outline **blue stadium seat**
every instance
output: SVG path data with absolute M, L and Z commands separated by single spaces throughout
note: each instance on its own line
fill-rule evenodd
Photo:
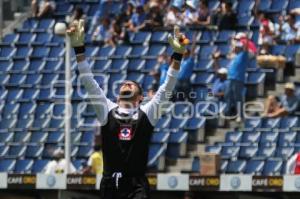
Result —
M 146 61 L 142 59 L 138 58 L 133 58 L 135 59 L 130 59 L 128 63 L 128 71 L 131 72 L 141 71 L 143 68 L 144 70 L 144 68 Z
M 135 72 L 132 72 L 127 74 L 127 78 L 128 80 L 132 80 L 138 82 L 138 83 L 142 83 L 143 77 L 144 79 L 144 74 L 139 73 Z
M 36 36 L 35 34 L 29 33 L 23 32 L 25 33 L 20 33 L 19 36 L 18 40 L 16 44 L 27 45 L 34 41 Z
M 130 57 L 139 57 L 143 56 L 147 54 L 149 48 L 148 46 L 136 45 L 137 46 L 133 46 L 133 48 L 130 54 Z
M 97 57 L 106 58 L 112 56 L 115 51 L 115 48 L 110 46 L 104 46 L 106 47 L 101 47 L 98 52 Z
M 9 103 L 10 102 L 16 101 L 20 99 L 23 93 L 23 90 L 21 89 L 10 88 L 6 97 L 6 99 Z
M 236 146 L 223 146 L 221 152 L 221 157 L 225 159 L 234 158 L 232 157 L 237 157 L 239 153 L 240 147 Z
M 237 143 L 241 142 L 243 134 L 241 133 L 243 132 L 227 132 L 225 136 L 225 142 L 228 143 Z
M 285 118 L 281 118 L 280 124 L 279 128 L 282 129 L 290 130 L 288 129 L 295 127 L 296 127 L 299 121 L 298 117 L 283 117 Z
M 198 60 L 197 64 L 194 64 L 194 69 L 192 70 L 196 71 L 199 71 L 206 72 L 210 69 L 211 69 L 213 65 L 213 61 L 210 59 L 202 59 Z
M 8 60 L 10 58 L 15 54 L 16 50 L 14 47 L 1 47 L 0 54 L 0 58 L 3 60 L 4 59 Z
M 9 34 L 5 35 L 2 41 L 2 44 L 10 45 L 15 43 L 18 39 L 19 35 L 14 33 Z
M 97 55 L 99 50 L 99 47 L 91 46 L 86 46 L 85 56 L 86 55 L 88 57 L 93 57 Z
M 38 25 L 35 30 L 38 31 L 44 32 L 53 28 L 55 23 L 55 20 L 53 19 L 40 19 Z
M 250 158 L 255 157 L 258 151 L 258 147 L 256 146 L 241 146 L 240 148 L 239 157 L 243 159 L 252 159 Z
M 246 165 L 246 161 L 244 160 L 231 160 L 233 161 L 229 161 L 229 164 L 228 162 L 226 173 L 243 173 L 243 172 L 245 169 Z
M 42 71 L 44 67 L 46 62 L 40 59 L 31 59 L 28 67 L 28 71 L 33 72 L 41 72 L 41 69 Z
M 51 47 L 48 57 L 52 58 L 56 58 L 64 56 L 65 49 L 61 46 L 55 46 Z
M 7 85 L 10 86 L 18 86 L 23 84 L 26 78 L 26 75 L 20 74 L 11 74 Z
M 151 144 L 150 146 L 148 158 L 148 167 L 152 168 L 156 168 L 157 169 L 159 165 L 159 158 L 165 154 L 167 148 L 167 144 Z
M 30 138 L 29 142 L 32 143 L 36 144 L 39 143 L 44 143 L 46 141 L 48 134 L 47 132 L 32 132 Z
M 158 129 L 168 129 L 170 124 L 171 119 L 172 119 L 171 115 L 165 115 L 161 117 L 160 118 L 156 124 L 155 128 Z
M 132 51 L 132 47 L 130 46 L 121 45 L 117 47 L 116 48 L 116 49 L 114 53 L 114 57 L 123 58 L 128 57 L 126 56 L 130 55 L 131 51 Z
M 132 39 L 131 42 L 135 44 L 143 44 L 144 42 L 148 42 L 150 40 L 151 36 L 151 32 L 138 32 L 134 34 Z
M 182 128 L 186 125 L 186 124 L 188 120 L 189 119 L 181 117 L 179 118 L 175 118 L 173 117 L 170 123 L 170 124 L 169 128 L 172 129 L 177 130 L 175 129 Z
M 147 54 L 148 56 L 152 56 L 156 57 L 162 54 L 166 50 L 166 46 L 157 44 L 155 45 L 156 44 L 152 44 L 149 49 L 148 53 Z
M 29 65 L 29 63 L 30 62 L 26 61 L 26 57 L 24 57 L 20 59 L 16 59 L 13 61 L 13 65 L 10 71 L 16 73 L 24 72 L 28 69 Z
M 199 157 L 194 157 L 193 160 L 192 164 L 192 168 L 191 171 L 197 173 L 200 171 L 200 165 L 201 165 Z
M 24 22 L 21 30 L 28 31 L 29 31 L 36 28 L 38 24 L 38 20 L 37 20 L 33 18 L 30 18 L 28 19 Z
M 108 67 L 108 72 L 118 72 L 116 73 L 123 71 L 127 69 L 127 66 L 129 61 L 126 59 L 113 59 L 111 64 L 109 68 Z
M 63 141 L 64 137 L 64 136 L 63 132 L 58 131 L 56 132 L 49 132 L 48 135 L 46 142 L 47 143 L 58 143 Z M 52 118 L 51 122 L 53 120 Z
M 199 55 L 201 59 L 206 59 L 211 57 L 213 53 L 217 50 L 217 47 L 216 46 L 204 45 L 206 46 L 201 46 L 200 50 L 200 54 Z
M 294 147 L 286 146 L 288 147 L 277 147 L 276 153 L 276 157 L 280 158 L 284 160 L 286 160 L 291 157 L 294 153 Z
M 176 103 L 173 108 L 173 112 L 172 113 L 176 116 L 180 116 L 188 114 L 191 110 L 191 107 L 185 103 Z
M 259 148 L 257 155 L 257 157 L 264 158 L 274 157 L 275 155 L 276 150 L 276 146 L 267 146 L 261 145 Z
M 158 63 L 157 64 L 157 59 L 145 59 L 146 63 L 145 62 L 145 66 L 143 70 L 143 71 L 148 72 L 150 72 L 155 69 L 155 68 Z
M 0 133 L 0 143 L 8 143 L 12 141 L 13 141 L 14 133 L 8 132 L 2 132 L 4 133 Z M 4 146 L 0 146 L 0 148 L 2 147 Z M 3 151 L 3 147 L 2 150 L 0 150 L 1 151 Z
M 90 146 L 79 146 L 79 149 L 76 155 L 77 158 L 89 158 L 89 157 L 92 153 L 93 152 L 93 148 Z
M 154 133 L 152 134 L 151 143 L 167 143 L 170 136 L 170 133 L 160 132 L 156 133 Z
M 246 167 L 244 171 L 245 174 L 260 175 L 264 168 L 264 161 L 259 159 L 250 159 L 247 163 Z
M 4 159 L 0 160 L 0 172 L 12 172 L 14 169 L 16 162 L 16 160 L 12 159 Z
M 272 0 L 272 2 L 270 8 L 269 7 L 268 12 L 280 12 L 286 9 L 288 5 L 289 0 Z
M 29 173 L 31 170 L 33 164 L 33 160 L 27 159 L 23 159 L 21 160 L 17 160 L 15 165 L 14 172 L 15 173 L 19 173 L 17 174 L 24 173 Z
M 229 30 L 221 30 L 219 33 L 215 42 L 227 43 L 229 41 L 235 36 L 235 31 Z
M 91 143 L 94 139 L 94 135 L 95 136 L 93 131 L 85 131 L 87 132 L 83 132 L 81 137 L 80 142 L 82 144 L 87 144 Z
M 209 73 L 205 73 L 199 72 L 201 73 L 196 73 L 196 75 L 193 75 L 191 80 L 192 84 L 197 85 L 206 85 L 212 83 L 213 79 L 214 79 L 214 75 Z
M 266 160 L 263 171 L 262 170 L 262 175 L 266 176 L 279 175 L 281 174 L 281 170 L 283 165 L 283 161 L 280 159 L 268 159 L 270 160 Z
M 35 58 L 41 58 L 48 57 L 48 55 L 50 51 L 49 47 L 39 46 L 38 46 L 34 48 L 32 53 L 31 56 Z
M 47 44 L 51 42 L 52 38 L 52 35 L 48 33 L 44 32 L 40 32 L 42 33 L 37 33 L 36 37 L 33 43 L 31 44 L 42 45 Z
M 245 129 L 249 129 L 252 130 L 260 127 L 261 125 L 261 119 L 246 119 L 244 123 L 244 127 Z
M 268 130 L 276 128 L 278 128 L 280 123 L 280 118 L 264 118 L 263 117 L 262 122 L 260 129 L 264 130 Z
M 32 119 L 34 118 L 27 117 L 29 118 L 19 119 L 18 118 L 15 128 L 20 129 L 25 129 L 29 128 L 32 124 L 34 120 Z
M 1 57 L 0 60 L 0 72 L 4 72 L 3 73 L 10 71 L 11 67 L 12 69 L 13 62 L 10 60 L 1 60 Z M 0 53 L 1 55 L 1 51 L 0 49 Z
M 206 146 L 205 148 L 205 152 L 212 153 L 221 154 L 222 148 L 221 146 L 215 146 L 217 145 L 213 146 L 215 145 L 211 146 Z
M 264 0 L 259 2 L 261 3 L 258 5 L 258 9 L 262 11 L 266 11 L 269 10 L 269 9 L 271 6 L 272 1 L 270 0 Z
M 39 93 L 39 89 L 28 88 L 24 88 L 23 94 L 21 99 L 24 101 L 29 100 L 35 100 L 37 97 Z M 26 86 L 26 82 L 25 80 L 25 84 Z M 31 85 L 35 85 L 37 84 L 33 84 Z
M 54 84 L 58 79 L 59 75 L 57 74 L 52 74 L 44 73 L 42 78 L 41 81 L 41 85 L 46 86 L 52 87 L 51 86 L 51 84 Z
M 148 76 L 150 75 L 146 76 L 145 75 L 143 82 L 142 87 L 144 91 L 148 91 L 149 89 L 153 88 L 153 84 L 155 83 L 155 78 L 152 76 Z
M 19 118 L 25 118 L 29 116 L 30 115 L 32 115 L 36 107 L 36 104 L 32 102 L 24 102 L 20 104 L 19 114 Z
M 15 158 L 20 157 L 24 155 L 26 150 L 26 146 L 23 146 L 18 144 L 16 145 L 10 145 L 8 152 L 7 157 L 11 158 Z
M 25 157 L 28 158 L 37 158 L 41 157 L 44 147 L 42 146 L 38 145 L 34 144 L 36 145 L 28 145 L 25 153 Z
M 299 49 L 299 45 L 288 45 L 285 50 L 285 57 L 288 59 L 286 60 L 290 62 L 295 60 L 295 55 Z
M 14 133 L 13 142 L 17 143 L 21 143 L 28 142 L 28 141 L 30 137 L 30 133 L 26 132 L 16 132 Z
M 9 148 L 9 147 L 3 144 L 1 144 L 0 147 L 0 153 L 1 157 L 3 157 L 7 155 Z
M 289 0 L 288 8 L 288 12 L 289 11 L 295 8 L 299 8 L 300 6 L 300 2 L 297 0 Z
M 94 72 L 104 72 L 108 70 L 110 68 L 112 61 L 110 60 L 95 59 L 91 64 L 92 67 Z
M 59 2 L 61 3 L 57 3 L 56 6 L 55 13 L 60 15 L 64 15 L 63 16 L 71 13 L 73 9 L 74 6 L 72 4 L 65 2 Z
M 163 43 L 167 42 L 167 40 L 168 32 L 160 31 L 155 31 L 157 32 L 153 32 L 151 39 L 151 43 L 155 42 L 159 43 Z
M 2 111 L 2 116 L 5 117 L 9 116 L 10 115 L 15 114 L 13 115 L 17 114 L 18 111 L 20 107 L 20 104 L 16 103 L 11 103 L 7 102 L 4 107 Z
M 42 118 L 42 119 L 35 118 L 33 122 L 31 127 L 29 128 L 36 130 L 38 130 L 43 129 L 48 127 L 50 122 L 51 118 L 47 117 L 46 118 Z
M 0 88 L 0 100 L 4 100 L 5 99 L 8 92 L 5 88 Z
M 45 159 L 37 159 L 39 160 L 35 160 L 33 164 L 31 169 L 31 173 L 33 173 L 33 174 L 42 172 L 46 165 L 48 164 L 49 160 Z
M 266 132 L 262 132 L 261 135 L 260 144 L 263 146 L 269 145 L 273 145 L 276 144 L 279 136 L 279 133 L 278 132 L 268 131 Z
M 203 43 L 208 43 L 214 40 L 214 36 L 212 32 L 213 31 L 203 31 L 201 35 L 200 42 Z
M 251 10 L 252 10 L 255 4 L 255 1 L 253 0 L 240 0 L 239 2 L 238 0 L 238 5 L 237 10 L 239 17 L 243 15 L 247 15 L 251 14 Z
M 282 146 L 280 147 L 287 146 L 293 146 L 295 142 L 297 134 L 297 132 L 294 132 L 290 131 L 288 132 L 283 132 L 279 133 L 278 144 L 278 146 Z
M 272 46 L 271 50 L 271 54 L 276 55 L 284 55 L 286 47 L 286 45 L 276 45 Z
M 23 46 L 19 46 L 21 47 L 18 47 L 14 56 L 16 58 L 24 58 L 22 59 L 29 57 L 31 55 L 32 51 L 33 51 L 31 47 Z
M 56 72 L 60 70 L 61 68 L 62 70 L 63 62 L 62 60 L 47 60 L 45 64 L 43 72 Z
M 242 137 L 242 141 L 240 142 L 245 143 L 249 143 L 254 144 L 259 143 L 261 135 L 261 133 L 256 131 L 254 132 L 253 132 L 249 131 L 251 132 L 244 132 Z

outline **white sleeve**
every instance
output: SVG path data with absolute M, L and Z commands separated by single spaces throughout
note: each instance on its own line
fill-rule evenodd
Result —
M 168 70 L 166 79 L 163 85 L 160 86 L 158 90 L 154 96 L 149 102 L 144 105 L 141 106 L 141 110 L 145 113 L 153 126 L 155 126 L 155 125 L 159 119 L 161 114 L 161 110 L 165 107 L 166 108 L 167 103 L 172 95 L 172 91 L 173 91 L 176 84 L 177 78 L 179 71 L 171 68 L 170 68 Z
M 296 160 L 298 155 L 297 153 L 295 154 L 287 161 L 286 170 L 286 174 L 294 174 L 296 164 Z
M 117 106 L 117 105 L 107 98 L 106 97 L 103 90 L 100 87 L 94 78 L 89 65 L 86 60 L 82 62 L 78 63 L 78 69 L 80 73 L 80 77 L 79 77 L 81 82 L 84 86 L 88 94 L 88 96 L 93 106 L 96 113 L 101 126 L 106 125 L 107 121 L 108 112 L 112 109 Z
M 90 156 L 87 163 L 88 166 L 92 166 L 92 156 Z
M 51 161 L 45 166 L 44 171 L 44 173 L 48 175 L 55 173 L 54 170 L 56 162 Z
M 73 164 L 71 162 L 70 164 L 70 173 L 75 173 L 77 171 Z

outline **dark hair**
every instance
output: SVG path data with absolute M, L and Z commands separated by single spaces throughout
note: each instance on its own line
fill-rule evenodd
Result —
M 208 1 L 206 0 L 201 0 L 201 3 L 207 7 L 208 7 Z
M 82 8 L 80 7 L 76 7 L 74 11 L 78 13 L 77 14 L 76 17 L 75 15 L 76 19 L 79 19 L 83 16 L 84 12 Z
M 296 19 L 296 15 L 292 13 L 289 13 L 289 15 L 291 18 L 291 19 L 295 21 Z
M 133 80 L 127 80 L 131 82 L 132 82 L 137 86 L 139 90 L 138 94 L 141 95 L 143 95 L 143 90 L 140 84 L 137 82 Z
M 94 146 L 94 151 L 100 151 L 101 150 L 101 146 L 98 144 Z

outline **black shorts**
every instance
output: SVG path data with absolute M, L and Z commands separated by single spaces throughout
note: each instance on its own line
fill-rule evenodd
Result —
M 123 177 L 119 179 L 118 184 L 118 188 L 116 185 L 116 179 L 111 177 L 103 177 L 101 181 L 100 190 L 100 198 L 103 199 L 149 199 L 149 184 L 147 178 L 148 177 Z

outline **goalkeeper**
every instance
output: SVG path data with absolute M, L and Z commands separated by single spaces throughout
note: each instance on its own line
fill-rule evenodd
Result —
M 104 168 L 100 191 L 102 199 L 144 199 L 149 198 L 149 185 L 145 173 L 146 173 L 149 147 L 151 137 L 154 127 L 158 120 L 157 112 L 161 103 L 168 101 L 167 94 L 172 93 L 176 83 L 176 78 L 178 74 L 183 53 L 185 52 L 185 47 L 189 42 L 182 33 L 180 33 L 178 28 L 175 28 L 173 36 L 169 35 L 168 40 L 174 51 L 172 57 L 172 61 L 165 83 L 161 85 L 156 94 L 149 102 L 144 105 L 139 105 L 143 100 L 143 92 L 141 87 L 137 82 L 129 80 L 125 81 L 121 84 L 117 103 L 110 101 L 106 96 L 93 77 L 90 67 L 85 58 L 84 51 L 84 30 L 83 26 L 84 22 L 82 20 L 73 22 L 67 31 L 71 39 L 71 44 L 75 51 L 81 82 L 84 86 L 88 94 L 96 113 L 101 126 L 103 149 L 103 154 Z

